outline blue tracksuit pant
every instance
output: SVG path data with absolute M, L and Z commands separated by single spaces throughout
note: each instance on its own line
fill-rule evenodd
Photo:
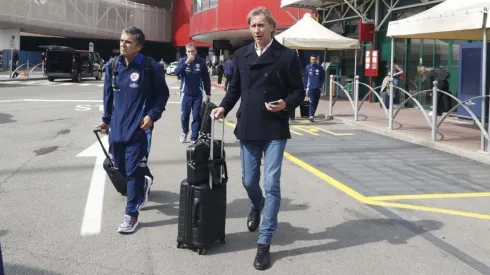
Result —
M 309 107 L 309 116 L 313 118 L 316 111 L 320 99 L 321 93 L 320 89 L 308 89 Z
M 191 126 L 192 128 L 191 140 L 195 140 L 198 138 L 201 121 L 201 116 L 200 114 L 203 101 L 203 97 L 202 95 L 194 97 L 188 95 L 183 92 L 181 102 L 181 121 L 183 133 L 189 133 L 189 123 L 191 111 L 192 109 L 192 114 L 193 118 Z
M 110 143 L 109 148 L 111 154 L 114 162 L 114 166 L 124 175 L 126 175 L 127 185 L 127 204 L 125 213 L 133 217 L 138 217 L 139 213 L 138 208 L 144 199 L 144 193 L 145 175 L 152 176 L 147 165 L 151 142 L 152 131 L 150 129 L 145 131 L 139 128 L 136 132 L 127 143 L 123 142 L 114 142 Z

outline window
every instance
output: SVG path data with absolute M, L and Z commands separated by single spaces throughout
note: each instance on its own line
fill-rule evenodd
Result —
M 216 8 L 218 4 L 218 0 L 193 0 L 193 13 L 197 13 L 203 11 L 213 8 Z

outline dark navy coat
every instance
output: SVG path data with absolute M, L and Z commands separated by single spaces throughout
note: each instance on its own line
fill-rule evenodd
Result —
M 103 101 L 104 105 L 104 113 L 102 119 L 105 123 L 109 125 L 109 139 L 113 142 L 128 142 L 137 131 L 143 118 L 148 114 L 154 123 L 160 119 L 165 108 L 169 97 L 169 90 L 159 64 L 152 60 L 153 78 L 153 83 L 151 83 L 150 70 L 145 70 L 144 57 L 142 54 L 138 54 L 134 60 L 126 68 L 122 55 L 117 60 L 118 63 L 115 69 L 117 74 L 117 84 L 116 89 L 113 88 L 112 71 L 113 58 L 107 63 L 105 76 Z
M 234 132 L 238 140 L 273 140 L 290 139 L 289 118 L 287 110 L 276 112 L 270 112 L 265 107 L 265 103 L 281 99 L 287 103 L 287 109 L 296 108 L 305 99 L 305 91 L 303 85 L 300 64 L 296 52 L 282 45 L 274 39 L 270 47 L 258 57 L 255 48 L 254 42 L 237 50 L 234 55 L 234 69 L 232 78 L 225 97 L 219 106 L 225 108 L 225 116 L 231 111 L 240 98 L 240 105 L 237 111 L 237 124 Z

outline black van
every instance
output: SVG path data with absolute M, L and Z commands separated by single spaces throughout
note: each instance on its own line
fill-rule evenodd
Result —
M 104 61 L 97 52 L 92 52 L 84 50 L 77 50 L 70 47 L 53 45 L 49 46 L 39 46 L 46 49 L 43 62 L 44 62 L 44 73 L 48 78 L 49 81 L 54 81 L 55 79 L 70 78 L 74 81 L 79 82 L 84 78 L 91 77 L 95 77 L 96 80 L 101 80 L 103 73 L 103 65 Z

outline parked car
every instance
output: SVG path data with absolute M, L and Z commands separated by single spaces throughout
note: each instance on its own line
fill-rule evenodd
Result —
M 79 50 L 69 47 L 54 45 L 48 46 L 39 46 L 46 49 L 44 60 L 44 73 L 48 78 L 49 81 L 53 81 L 56 79 L 70 78 L 74 81 L 79 82 L 84 78 L 93 77 L 97 80 L 101 80 L 103 75 L 104 60 L 101 58 L 99 53 L 85 50 Z
M 168 66 L 166 70 L 167 75 L 174 75 L 174 72 L 178 64 L 178 62 L 173 62 L 169 65 Z

